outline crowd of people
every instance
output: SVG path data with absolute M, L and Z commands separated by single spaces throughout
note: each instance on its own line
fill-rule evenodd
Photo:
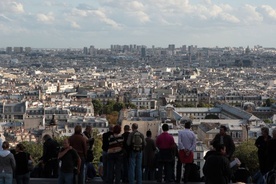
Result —
M 38 165 L 34 170 L 30 166 L 34 161 L 30 154 L 25 151 L 25 146 L 21 143 L 17 144 L 15 149 L 11 150 L 8 141 L 3 141 L 0 151 L 0 183 L 12 184 L 14 178 L 18 184 L 28 184 L 30 179 L 30 170 L 35 177 L 54 178 L 58 178 L 58 184 L 83 184 L 97 174 L 101 177 L 104 183 L 113 184 L 125 183 L 134 184 L 142 184 L 142 180 L 146 180 L 170 183 L 204 182 L 208 184 L 212 184 L 217 183 L 222 184 L 231 182 L 241 182 L 248 183 L 252 182 L 251 174 L 246 167 L 246 163 L 240 163 L 237 158 L 233 158 L 233 154 L 235 150 L 235 145 L 231 136 L 227 134 L 227 126 L 220 126 L 220 131 L 211 142 L 212 148 L 204 157 L 205 163 L 202 169 L 204 176 L 200 178 L 200 168 L 194 161 L 194 152 L 196 149 L 196 136 L 191 129 L 192 121 L 183 119 L 181 122 L 185 128 L 178 133 L 178 142 L 175 142 L 173 136 L 168 133 L 169 129 L 168 124 L 162 124 L 162 133 L 155 138 L 155 141 L 152 137 L 152 132 L 148 130 L 145 137 L 142 133 L 138 131 L 138 124 L 134 123 L 130 126 L 126 124 L 123 128 L 123 134 L 120 125 L 110 125 L 109 130 L 102 135 L 102 153 L 97 173 L 92 163 L 94 158 L 92 148 L 93 150 L 94 139 L 92 135 L 92 128 L 89 124 L 83 133 L 80 125 L 75 126 L 73 135 L 63 140 L 62 147 L 51 136 L 47 134 L 43 136 L 43 153 Z M 262 135 L 256 139 L 255 144 L 258 149 L 259 166 L 260 170 L 257 183 L 265 183 L 264 179 L 271 170 L 275 169 L 276 141 L 276 128 L 272 132 L 272 136 L 269 135 L 269 130 L 266 126 L 261 129 Z

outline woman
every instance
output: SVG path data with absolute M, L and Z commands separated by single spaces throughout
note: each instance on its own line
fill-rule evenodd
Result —
M 123 157 L 123 143 L 124 139 L 123 138 L 121 134 L 120 136 L 121 128 L 119 125 L 115 125 L 113 129 L 113 136 L 112 134 L 109 138 L 108 156 L 108 165 L 109 163 L 108 170 L 108 182 L 109 184 L 113 184 L 114 176 L 115 174 L 115 184 L 119 184 L 121 179 L 121 172 Z
M 15 161 L 14 156 L 9 150 L 9 143 L 6 141 L 4 141 L 2 145 L 3 150 L 0 151 L 0 183 L 3 184 L 12 184 L 13 182 L 13 173 L 15 169 L 16 165 Z
M 16 153 L 14 156 L 16 163 L 15 177 L 17 184 L 28 184 L 30 179 L 30 172 L 28 168 L 28 163 L 30 159 L 32 161 L 31 155 L 27 153 L 23 150 L 25 150 L 25 146 L 21 143 L 20 143 L 18 144 L 17 144 L 15 149 Z

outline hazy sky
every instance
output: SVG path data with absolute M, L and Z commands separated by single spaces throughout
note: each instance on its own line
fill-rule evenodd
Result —
M 135 0 L 42 0 L 0 0 L 0 47 L 15 46 L 28 46 L 36 48 L 80 48 L 87 46 L 93 45 L 97 48 L 109 48 L 111 44 L 134 44 L 161 47 L 166 47 L 170 44 L 175 44 L 177 48 L 183 45 L 197 45 L 198 47 L 231 46 L 248 46 L 252 47 L 259 44 L 265 47 L 276 47 L 276 0 Z

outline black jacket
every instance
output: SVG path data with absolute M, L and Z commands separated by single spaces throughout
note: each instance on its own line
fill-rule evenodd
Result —
M 206 161 L 203 167 L 203 172 L 205 176 L 205 180 L 207 184 L 228 184 L 231 176 L 231 172 L 229 160 L 224 156 L 217 152 L 209 156 Z

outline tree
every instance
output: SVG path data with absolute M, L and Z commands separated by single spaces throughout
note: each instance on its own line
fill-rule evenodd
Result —
M 124 103 L 118 102 L 116 102 L 113 106 L 113 110 L 118 112 L 125 107 Z
M 38 163 L 39 159 L 42 157 L 43 151 L 43 144 L 38 142 L 28 142 L 26 141 L 21 143 L 25 146 L 25 151 L 29 153 L 33 159 L 35 163 Z
M 240 163 L 245 163 L 249 170 L 252 174 L 259 170 L 259 166 L 257 152 L 257 148 L 254 143 L 255 143 L 255 141 L 250 139 L 250 140 L 243 142 L 239 145 L 237 146 L 235 151 L 234 153 L 234 157 L 236 157 L 242 162 Z
M 110 124 L 116 124 L 117 122 L 119 113 L 117 111 L 113 111 L 113 112 L 107 115 L 107 119 Z
M 102 102 L 101 102 L 97 99 L 96 99 L 92 100 L 92 101 L 94 108 L 94 113 L 97 114 L 101 115 L 103 108 L 103 106 Z
M 116 102 L 112 100 L 111 101 L 107 101 L 107 103 L 108 104 L 104 105 L 103 109 L 103 113 L 106 114 L 111 114 L 113 110 L 113 107 Z

